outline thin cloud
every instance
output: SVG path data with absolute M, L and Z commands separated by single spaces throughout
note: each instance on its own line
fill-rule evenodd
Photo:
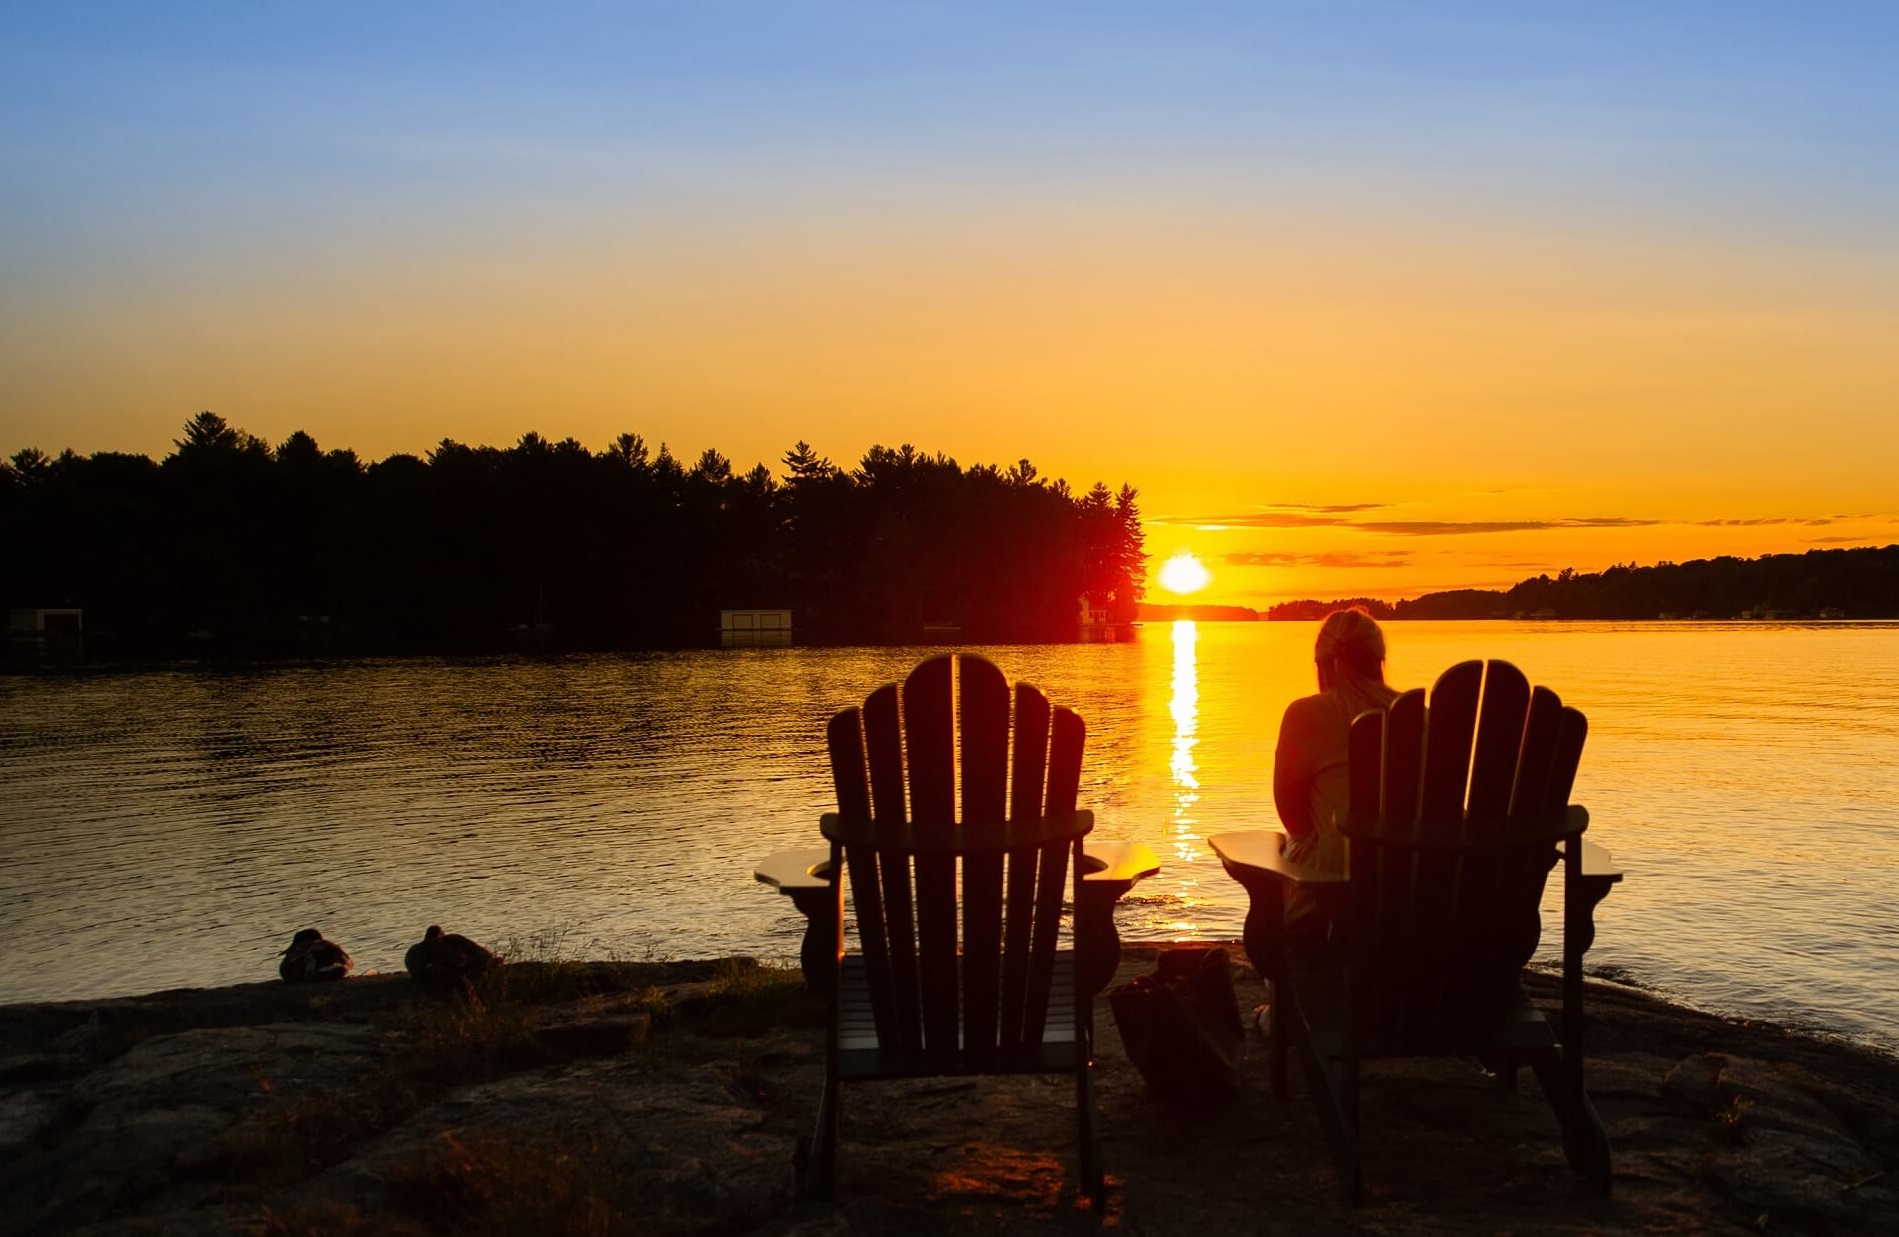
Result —
M 1693 521 L 1696 526 L 1717 527 L 1745 527 L 1786 525 L 1793 524 L 1813 526 L 1821 526 L 1828 525 L 1843 517 L 1759 517 L 1755 518 L 1728 518 Z
M 1618 528 L 1651 526 L 1665 523 L 1660 520 L 1623 517 L 1572 517 L 1555 520 L 1483 521 L 1357 521 L 1352 526 L 1362 531 L 1409 537 L 1418 536 L 1460 535 L 1549 530 L 1568 528 Z
M 1404 566 L 1412 554 L 1407 550 L 1364 552 L 1336 551 L 1312 553 L 1246 552 L 1228 553 L 1223 560 L 1229 566 L 1284 567 L 1290 566 L 1357 569 L 1366 568 L 1390 568 Z
M 1350 527 L 1354 522 L 1338 516 L 1311 515 L 1292 512 L 1249 512 L 1235 515 L 1195 516 L 1186 517 L 1174 516 L 1149 517 L 1149 522 L 1164 525 L 1182 525 L 1203 528 L 1273 528 Z
M 1327 514 L 1346 514 L 1369 510 L 1381 509 L 1390 505 L 1386 503 L 1366 502 L 1368 503 L 1336 504 L 1277 503 L 1265 505 L 1270 509 L 1300 512 L 1311 512 Z
M 1241 513 L 1210 516 L 1149 516 L 1149 522 L 1163 525 L 1192 526 L 1205 530 L 1254 528 L 1352 527 L 1354 522 L 1343 517 L 1362 512 L 1387 508 L 1392 504 L 1377 502 L 1341 504 L 1274 503 L 1261 505 Z
M 1669 522 L 1658 519 L 1623 517 L 1571 517 L 1558 522 L 1561 526 L 1570 527 L 1642 527 L 1660 525 Z
M 1374 521 L 1354 524 L 1359 530 L 1406 537 L 1479 534 L 1545 530 L 1563 527 L 1562 521 Z
M 1324 506 L 1287 504 L 1223 515 L 1169 516 L 1149 517 L 1152 524 L 1193 527 L 1205 531 L 1263 529 L 1334 528 L 1395 537 L 1455 536 L 1576 529 L 1621 529 L 1670 526 L 1711 527 L 1763 527 L 1778 526 L 1823 527 L 1852 519 L 1881 519 L 1899 523 L 1899 517 L 1824 515 L 1820 516 L 1726 517 L 1695 520 L 1676 520 L 1622 516 L 1575 516 L 1546 519 L 1492 520 L 1401 520 L 1357 518 L 1356 513 L 1387 508 L 1392 504 L 1365 503 Z

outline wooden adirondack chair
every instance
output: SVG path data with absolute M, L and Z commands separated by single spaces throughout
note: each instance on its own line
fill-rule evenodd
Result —
M 1360 1197 L 1357 1094 L 1360 1061 L 1383 1057 L 1468 1054 L 1480 1057 L 1512 1088 L 1519 1064 L 1530 1064 L 1561 1126 L 1568 1160 L 1604 1195 L 1610 1188 L 1610 1153 L 1604 1128 L 1583 1086 L 1582 956 L 1593 940 L 1592 910 L 1619 877 L 1605 851 L 1582 842 L 1588 813 L 1568 802 L 1587 728 L 1583 715 L 1504 661 L 1469 661 L 1445 671 L 1432 689 L 1428 710 L 1423 690 L 1407 691 L 1386 710 L 1361 713 L 1350 729 L 1349 874 L 1319 874 L 1284 860 L 1275 833 L 1226 834 L 1209 839 L 1228 869 L 1253 895 L 1246 933 L 1249 954 L 1276 986 L 1272 1055 L 1275 1090 L 1283 1095 L 1286 1039 L 1297 1038 L 1348 1205 Z M 1564 865 L 1563 1001 L 1560 1039 L 1523 991 L 1520 973 L 1537 946 L 1545 879 L 1560 855 Z M 1284 933 L 1283 893 L 1288 884 L 1343 885 L 1332 941 L 1301 943 Z
M 1065 890 L 1082 906 L 1082 840 L 1092 827 L 1092 813 L 1076 809 L 1085 727 L 1081 718 L 1024 682 L 1011 691 L 1000 669 L 976 656 L 943 655 L 921 663 L 901 686 L 886 685 L 831 720 L 828 739 L 839 810 L 822 818 L 821 829 L 832 845 L 828 872 L 847 871 L 861 952 L 845 956 L 843 880 L 827 881 L 834 974 L 816 985 L 833 999 L 825 1085 L 804 1185 L 806 1197 L 829 1198 L 833 1189 L 841 1083 L 955 1074 L 1072 1073 L 1082 1182 L 1098 1210 L 1105 1190 L 1091 1074 L 1093 966 L 1056 947 Z M 1079 949 L 1100 915 L 1077 915 L 1076 944 Z

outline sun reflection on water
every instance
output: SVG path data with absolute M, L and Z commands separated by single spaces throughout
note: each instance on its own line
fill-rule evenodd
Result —
M 1197 809 L 1201 788 L 1196 773 L 1195 749 L 1197 745 L 1199 701 L 1197 666 L 1198 631 L 1194 620 L 1177 620 L 1172 624 L 1173 664 L 1170 705 L 1174 728 L 1169 765 L 1172 783 L 1173 812 L 1169 839 L 1173 859 L 1182 864 L 1194 864 L 1204 858 Z M 1182 910 L 1190 909 L 1199 902 L 1194 892 L 1199 882 L 1193 876 L 1176 875 Z M 1193 935 L 1198 928 L 1194 920 L 1182 917 L 1165 926 L 1185 938 Z

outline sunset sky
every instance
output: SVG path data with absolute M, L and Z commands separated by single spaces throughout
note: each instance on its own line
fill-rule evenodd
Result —
M 1214 572 L 1205 599 L 1240 603 L 1506 584 L 1541 570 L 1899 542 L 1899 5 L 1805 4 L 777 4 L 9 5 L 0 11 L 0 449 L 168 451 L 187 416 L 205 407 L 276 443 L 297 428 L 372 459 L 455 440 L 510 445 L 527 429 L 597 447 L 628 429 L 689 459 L 707 447 L 771 465 L 800 437 L 847 466 L 873 444 L 910 442 L 968 464 L 1029 458 L 1047 475 L 1139 487 L 1155 564 L 1189 548 Z

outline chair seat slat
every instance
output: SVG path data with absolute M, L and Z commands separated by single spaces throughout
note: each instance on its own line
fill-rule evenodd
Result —
M 864 960 L 860 955 L 849 955 L 844 959 L 839 1002 L 838 1034 L 840 1047 L 855 1050 L 881 1049 L 900 1047 L 887 1044 L 878 1034 L 873 1014 L 867 970 Z M 1053 960 L 1046 1026 L 1042 1038 L 1044 1043 L 1073 1043 L 1076 1039 L 1075 1009 L 1076 1005 L 1074 956 L 1071 950 L 1057 952 Z M 966 1048 L 966 1040 L 959 1035 L 956 1047 L 959 1052 Z M 957 970 L 959 998 L 963 968 L 959 963 Z

